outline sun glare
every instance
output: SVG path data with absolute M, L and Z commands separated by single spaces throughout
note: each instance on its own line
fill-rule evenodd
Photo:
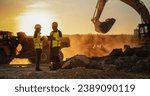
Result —
M 33 35 L 34 33 L 34 28 L 35 24 L 41 24 L 42 28 L 41 32 L 43 36 L 44 35 L 49 35 L 49 33 L 51 29 L 50 25 L 53 20 L 53 17 L 48 14 L 48 12 L 26 12 L 24 13 L 20 16 L 19 17 L 18 24 L 19 22 L 18 26 L 18 30 L 24 32 L 28 35 Z

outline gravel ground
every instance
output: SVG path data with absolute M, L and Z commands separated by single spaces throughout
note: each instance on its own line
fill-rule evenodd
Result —
M 136 73 L 130 72 L 120 71 L 109 69 L 102 70 L 98 69 L 88 69 L 83 67 L 79 67 L 71 69 L 61 69 L 54 71 L 50 71 L 48 68 L 49 65 L 47 64 L 41 64 L 41 68 L 43 71 L 38 72 L 34 70 L 34 65 L 32 64 L 28 64 L 30 65 L 14 65 L 4 66 L 0 66 L 0 78 L 3 79 L 150 79 L 150 73 Z

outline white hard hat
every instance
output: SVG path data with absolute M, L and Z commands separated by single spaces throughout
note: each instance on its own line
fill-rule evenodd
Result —
M 36 24 L 34 28 L 37 29 L 37 28 L 41 28 L 41 25 L 40 24 Z

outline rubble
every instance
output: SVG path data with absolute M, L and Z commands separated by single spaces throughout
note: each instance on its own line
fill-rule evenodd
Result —
M 149 56 L 148 58 L 140 60 L 138 60 L 136 64 L 134 64 L 136 65 L 132 67 L 132 71 L 135 72 L 141 72 L 146 71 L 150 72 L 150 66 L 149 59 L 150 61 L 149 57 L 150 58 Z
M 84 55 L 76 55 L 64 61 L 61 69 L 55 70 L 49 70 L 49 64 L 41 64 L 41 69 L 44 70 L 40 72 L 34 71 L 34 63 L 33 65 L 31 64 L 25 66 L 27 67 L 13 67 L 17 65 L 15 65 L 7 67 L 0 67 L 0 78 L 4 78 L 6 79 L 8 78 L 23 79 L 27 78 L 32 79 L 57 79 L 63 78 L 70 79 L 72 78 L 77 79 L 83 78 L 81 79 L 97 79 L 95 78 L 109 79 L 114 78 L 112 79 L 118 78 L 116 79 L 122 78 L 129 79 L 133 78 L 140 79 L 140 78 L 145 79 L 149 79 L 150 77 L 150 56 L 146 54 L 147 55 L 143 54 L 144 53 L 145 49 L 148 54 L 149 50 L 149 49 L 143 47 L 142 51 L 143 53 L 138 53 L 141 54 L 139 55 L 137 55 L 137 53 L 140 48 L 129 48 L 135 52 L 133 54 L 131 51 L 132 55 L 128 55 L 127 56 L 126 51 L 122 51 L 122 49 L 114 49 L 110 54 L 110 55 L 99 57 L 88 57 Z M 145 56 L 139 56 L 142 55 L 142 54 Z
M 123 49 L 113 49 L 111 53 L 110 52 L 109 56 L 118 57 L 125 55 L 124 54 L 122 50 Z
M 148 48 L 140 47 L 138 48 L 127 48 L 124 52 L 125 55 L 127 56 L 131 56 L 135 55 L 139 57 L 143 57 L 144 58 L 150 56 L 150 50 Z
M 120 71 L 120 70 L 128 72 L 149 72 L 150 70 L 150 62 L 149 64 L 150 58 L 150 50 L 147 48 L 144 47 L 134 48 L 129 47 L 131 46 L 125 45 L 125 51 L 122 51 L 122 49 L 113 49 L 111 53 L 107 56 L 101 57 L 96 57 L 90 58 L 92 57 L 87 57 L 84 55 L 77 55 L 65 61 L 62 67 L 64 69 L 68 69 L 80 67 L 83 67 L 91 69 L 108 70 L 115 70 Z
M 86 67 L 89 66 L 87 65 L 91 63 L 90 62 L 89 58 L 84 55 L 77 55 L 65 61 L 63 65 L 62 66 L 63 69 L 66 69 L 78 67 Z

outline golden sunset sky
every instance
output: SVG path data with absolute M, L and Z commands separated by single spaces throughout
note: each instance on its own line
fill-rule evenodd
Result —
M 94 25 L 91 21 L 91 19 L 95 10 L 97 0 L 0 0 L 0 30 L 11 31 L 16 33 L 21 31 L 26 32 L 27 35 L 33 35 L 34 27 L 35 23 L 40 23 L 42 26 L 42 34 L 44 35 L 48 35 L 51 30 L 51 23 L 56 20 L 59 24 L 59 29 L 65 34 L 86 34 L 90 33 L 92 34 L 96 33 L 94 29 Z M 114 17 L 117 21 L 108 34 L 133 34 L 133 30 L 137 27 L 137 24 L 141 22 L 141 21 L 140 17 L 136 11 L 129 6 L 125 4 L 119 0 L 109 0 L 106 5 L 101 18 L 101 22 L 108 18 Z M 150 0 L 142 0 L 149 10 L 150 10 Z

